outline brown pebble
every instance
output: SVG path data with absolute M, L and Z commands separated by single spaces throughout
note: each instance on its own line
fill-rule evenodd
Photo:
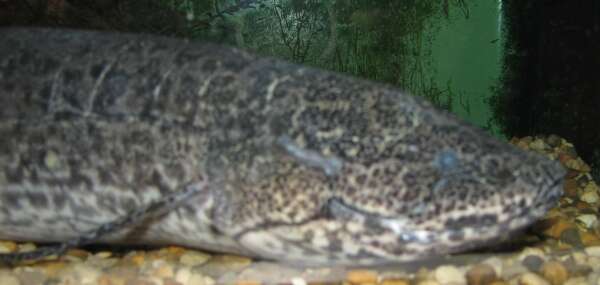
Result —
M 566 173 L 565 178 L 569 179 L 577 177 L 580 173 L 577 171 L 569 169 L 567 169 L 567 175 Z M 561 161 L 562 163 L 562 160 Z
M 593 206 L 586 202 L 581 201 L 577 201 L 575 204 L 575 208 L 577 208 L 579 210 L 593 210 L 594 208 Z
M 577 197 L 578 195 L 577 191 L 578 189 L 577 181 L 574 179 L 566 179 L 564 183 L 564 188 L 563 188 L 565 196 L 573 198 Z
M 353 270 L 348 272 L 346 276 L 346 280 L 350 282 L 355 284 L 368 283 L 376 283 L 377 281 L 378 276 L 377 272 L 369 270 Z
M 167 252 L 170 254 L 178 256 L 188 251 L 188 250 L 184 249 L 186 248 L 175 246 L 171 246 L 167 248 Z
M 562 284 L 569 278 L 569 274 L 566 268 L 561 262 L 555 261 L 550 261 L 545 263 L 542 267 L 540 272 L 544 278 L 548 280 L 551 284 L 556 285 Z
M 544 234 L 553 238 L 558 239 L 560 238 L 561 233 L 568 229 L 575 228 L 576 226 L 575 224 L 567 221 L 568 220 L 558 218 L 554 218 L 547 221 L 551 223 L 552 223 L 551 226 L 544 231 Z
M 71 249 L 67 251 L 66 255 L 69 256 L 77 257 L 78 258 L 83 259 L 87 258 L 90 254 L 90 253 L 84 250 L 78 249 Z
M 523 285 L 547 285 L 551 284 L 542 277 L 534 273 L 528 273 L 524 273 L 524 274 L 520 276 L 518 284 Z
M 140 252 L 141 253 L 136 253 L 130 256 L 129 255 L 129 260 L 135 264 L 136 266 L 140 266 L 144 263 L 146 259 L 145 254 Z
M 487 264 L 477 264 L 467 271 L 466 276 L 467 284 L 472 285 L 484 285 L 488 284 L 497 279 L 497 276 L 494 268 Z
M 600 237 L 594 233 L 588 232 L 581 232 L 580 235 L 582 243 L 587 247 L 592 246 L 596 246 L 600 245 Z

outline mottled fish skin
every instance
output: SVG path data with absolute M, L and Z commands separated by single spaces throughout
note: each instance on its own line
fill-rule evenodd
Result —
M 434 255 L 451 253 L 487 245 L 532 223 L 556 203 L 562 192 L 564 169 L 556 162 L 537 154 L 525 152 L 492 137 L 417 97 L 409 96 L 389 86 L 277 60 L 257 57 L 241 50 L 210 44 L 146 35 L 68 30 L 15 28 L 0 30 L 0 221 L 0 239 L 28 241 L 66 241 L 170 193 L 198 183 L 207 183 L 209 189 L 166 214 L 102 239 L 107 243 L 175 244 L 303 264 L 373 264 L 413 260 Z

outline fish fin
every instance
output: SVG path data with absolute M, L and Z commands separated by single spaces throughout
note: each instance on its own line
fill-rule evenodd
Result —
M 135 209 L 126 215 L 118 217 L 117 219 L 102 224 L 96 228 L 67 241 L 54 245 L 41 247 L 31 251 L 12 253 L 4 253 L 0 254 L 0 264 L 14 264 L 26 261 L 37 261 L 52 256 L 60 257 L 68 250 L 95 242 L 106 236 L 134 226 L 148 219 L 162 215 L 179 206 L 195 195 L 208 190 L 207 183 L 203 182 L 186 185 L 182 191 L 176 191 L 165 196 L 140 208 Z

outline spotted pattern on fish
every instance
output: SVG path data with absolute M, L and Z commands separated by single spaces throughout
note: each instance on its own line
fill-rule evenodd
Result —
M 173 244 L 241 254 L 293 263 L 362 265 L 414 260 L 489 245 L 531 224 L 555 204 L 562 192 L 564 169 L 554 160 L 518 149 L 491 136 L 418 97 L 410 96 L 390 86 L 251 54 L 231 47 L 156 36 L 88 31 L 16 28 L 0 30 L 0 215 L 0 239 L 47 242 L 65 242 L 94 231 L 194 185 L 199 192 L 165 212 L 99 238 L 104 243 Z

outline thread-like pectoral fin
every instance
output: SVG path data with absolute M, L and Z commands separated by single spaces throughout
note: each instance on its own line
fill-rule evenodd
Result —
M 11 264 L 27 261 L 33 261 L 42 259 L 51 256 L 62 256 L 67 250 L 95 242 L 106 236 L 131 228 L 147 220 L 161 216 L 178 207 L 196 195 L 203 192 L 208 191 L 208 184 L 206 180 L 185 186 L 181 191 L 175 191 L 164 196 L 159 199 L 144 206 L 133 210 L 127 214 L 105 223 L 94 229 L 84 233 L 72 239 L 56 245 L 41 247 L 32 251 L 24 252 L 0 254 L 0 263 Z

